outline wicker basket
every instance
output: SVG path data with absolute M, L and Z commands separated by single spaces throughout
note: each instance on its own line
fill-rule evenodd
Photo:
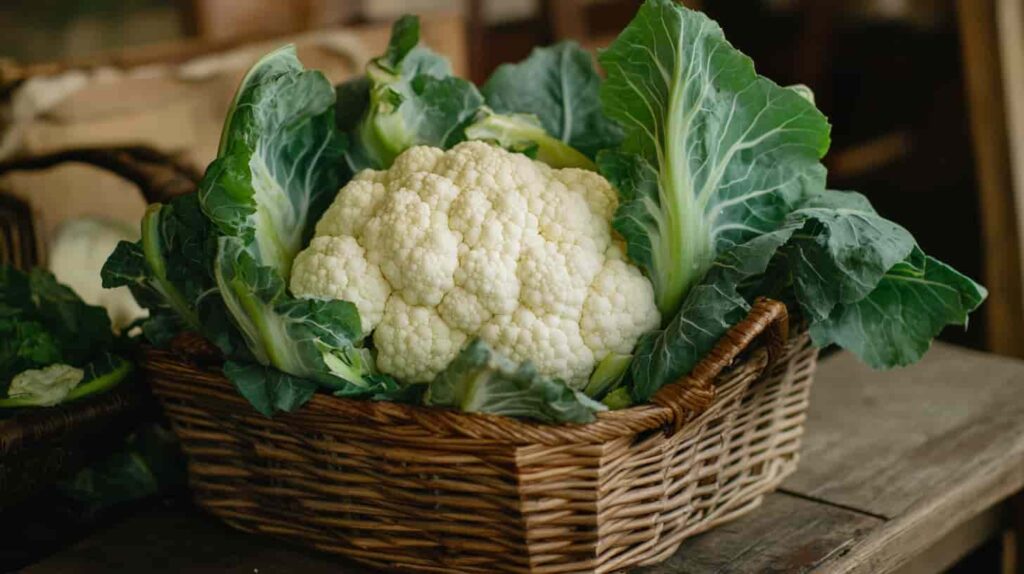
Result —
M 72 472 L 95 457 L 105 454 L 117 440 L 140 422 L 155 415 L 154 401 L 140 385 L 122 385 L 112 391 L 71 403 L 43 409 L 25 409 L 0 413 L 0 509 L 16 503 Z M 117 174 L 134 183 L 148 201 L 157 201 L 193 189 L 199 175 L 160 153 L 145 147 L 82 148 L 0 162 L 0 176 L 9 172 L 43 170 L 68 162 L 85 163 Z M 24 270 L 40 263 L 43 241 L 37 236 L 30 207 L 15 197 L 0 194 L 0 262 Z
M 0 420 L 0 510 L 29 497 L 53 482 L 68 475 L 95 458 L 107 454 L 118 441 L 143 419 L 154 414 L 154 409 L 146 408 L 154 402 L 140 386 L 130 384 L 100 395 L 65 405 L 44 409 L 27 409 L 11 417 Z
M 661 561 L 673 554 L 683 539 L 751 510 L 795 468 L 817 353 L 805 333 L 786 339 L 786 309 L 779 302 L 759 301 L 745 321 L 734 327 L 688 378 L 661 389 L 652 404 L 602 414 L 592 424 L 551 426 L 496 416 L 317 395 L 298 412 L 268 419 L 254 411 L 218 371 L 187 359 L 192 352 L 149 350 L 143 368 L 184 446 L 194 496 L 201 506 L 241 530 L 275 536 L 386 569 L 455 572 L 608 572 Z

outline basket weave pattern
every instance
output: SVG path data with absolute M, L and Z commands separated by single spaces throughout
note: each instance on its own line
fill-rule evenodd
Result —
M 387 569 L 465 572 L 609 572 L 668 559 L 683 539 L 751 510 L 795 468 L 817 352 L 803 333 L 773 352 L 751 342 L 755 333 L 717 355 L 728 370 L 710 379 L 709 407 L 679 424 L 684 411 L 655 404 L 604 413 L 591 425 L 541 425 L 506 418 L 387 403 L 374 403 L 318 395 L 300 411 L 268 419 L 255 412 L 217 371 L 197 366 L 168 351 L 149 350 L 145 370 L 188 454 L 190 481 L 198 503 L 236 528 L 280 537 Z M 716 350 L 729 346 L 728 335 Z

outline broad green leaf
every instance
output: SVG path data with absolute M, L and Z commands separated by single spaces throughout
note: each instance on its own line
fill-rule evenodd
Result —
M 484 100 L 472 82 L 452 76 L 448 60 L 419 45 L 419 23 L 417 18 L 407 15 L 394 24 L 386 53 L 368 63 L 365 79 L 346 82 L 338 88 L 339 106 L 344 106 L 339 126 L 348 130 L 351 145 L 345 156 L 349 172 L 355 173 L 364 169 L 386 169 L 400 153 L 417 144 L 448 148 L 464 139 L 464 128 L 474 117 Z
M 871 293 L 857 302 L 838 306 L 828 318 L 811 324 L 811 334 L 815 344 L 821 346 L 834 343 L 853 352 L 873 368 L 886 368 L 908 365 L 920 359 L 930 346 L 930 342 L 947 325 L 967 325 L 968 314 L 979 306 L 988 294 L 984 288 L 947 265 L 916 250 L 905 261 L 899 263 L 886 273 Z
M 633 379 L 632 396 L 636 403 L 647 402 L 659 388 L 689 373 L 731 327 L 742 320 L 750 309 L 749 302 L 739 293 L 738 288 L 745 280 L 762 275 L 778 250 L 798 228 L 800 224 L 790 224 L 770 233 L 759 236 L 720 254 L 701 282 L 689 291 L 674 319 L 663 329 L 648 333 L 638 343 L 631 369 Z
M 61 350 L 58 342 L 42 323 L 23 317 L 19 313 L 0 317 L 0 395 L 4 391 L 11 378 L 18 373 L 28 369 L 40 368 L 61 361 Z
M 669 0 L 648 0 L 634 19 L 599 59 L 608 76 L 601 88 L 601 101 L 606 115 L 622 124 L 626 135 L 619 153 L 635 155 L 629 172 L 646 174 L 641 189 L 619 189 L 623 197 L 614 225 L 627 240 L 629 256 L 644 268 L 652 280 L 663 317 L 673 317 L 688 291 L 704 277 L 719 253 L 777 228 L 804 192 L 823 188 L 825 172 L 819 161 L 829 144 L 829 126 L 820 112 L 797 91 L 784 88 L 756 74 L 752 62 L 726 41 L 718 25 L 699 12 L 688 10 Z M 630 180 L 613 171 L 604 172 L 617 185 Z M 599 165 L 623 169 L 622 157 L 611 163 L 598 158 Z M 646 185 L 647 173 L 655 174 L 656 186 Z
M 128 286 L 139 305 L 149 310 L 149 317 L 141 323 L 143 334 L 149 342 L 162 347 L 182 329 L 200 333 L 216 343 L 228 355 L 236 354 L 238 345 L 233 329 L 228 322 L 213 278 L 212 267 L 216 254 L 216 240 L 215 229 L 202 212 L 197 193 L 174 197 L 166 204 L 152 204 L 143 217 L 141 238 L 137 243 L 120 242 L 108 259 L 101 272 L 104 287 Z
M 827 318 L 836 304 L 858 302 L 874 289 L 885 273 L 908 256 L 915 245 L 912 235 L 904 228 L 879 216 L 863 196 L 855 193 L 829 190 L 814 194 L 804 207 L 787 216 L 788 221 L 806 220 L 804 227 L 794 235 L 782 251 L 788 261 L 794 282 L 795 293 L 803 311 L 812 319 Z
M 52 274 L 40 268 L 36 268 L 29 272 L 29 284 L 36 317 L 54 337 L 60 347 L 62 361 L 75 366 L 80 366 L 107 348 L 113 342 L 113 334 L 110 320 L 104 308 L 86 304 L 69 288 L 57 282 Z
M 224 374 L 234 385 L 241 395 L 249 401 L 257 411 L 269 417 L 278 412 L 292 412 L 310 400 L 317 390 L 317 386 L 314 382 L 291 376 L 271 368 L 249 363 L 240 363 L 229 361 L 224 364 Z
M 863 196 L 846 192 L 824 191 L 812 195 L 775 231 L 756 238 L 721 255 L 702 281 L 688 293 L 679 313 L 665 329 L 646 335 L 639 343 L 632 369 L 634 398 L 638 401 L 648 400 L 658 388 L 688 373 L 730 327 L 744 318 L 756 296 L 769 296 L 785 301 L 792 312 L 807 320 L 817 345 L 837 343 L 861 356 L 874 367 L 890 367 L 916 361 L 946 323 L 966 323 L 967 313 L 977 307 L 985 295 L 984 289 L 942 264 L 922 254 L 907 231 L 877 215 Z M 929 290 L 921 290 L 925 276 L 929 279 Z
M 570 388 L 563 381 L 542 377 L 530 363 L 516 364 L 496 353 L 478 338 L 467 345 L 445 370 L 430 383 L 425 400 L 427 405 L 451 407 L 467 412 L 486 413 L 533 419 L 549 423 L 585 423 L 594 420 L 594 413 L 606 409 L 603 405 Z
M 111 269 L 111 274 L 119 273 L 122 280 L 133 280 L 133 286 L 140 291 L 147 287 L 155 291 L 158 296 L 156 300 L 165 302 L 169 309 L 181 319 L 185 327 L 197 331 L 201 330 L 201 324 L 195 306 L 195 300 L 185 295 L 185 287 L 171 280 L 170 271 L 178 267 L 189 253 L 202 253 L 201 249 L 193 251 L 196 247 L 172 242 L 175 234 L 163 232 L 169 230 L 169 226 L 164 226 L 164 220 L 170 221 L 170 215 L 174 208 L 157 203 L 149 206 L 142 222 L 142 236 L 140 240 L 143 273 L 128 277 L 129 272 L 139 272 L 138 258 L 125 253 L 125 268 L 121 269 L 115 268 Z M 176 270 L 175 275 L 191 280 L 183 270 Z M 112 256 L 114 262 L 120 261 L 117 249 Z M 207 278 L 208 274 L 204 269 L 198 277 Z
M 270 366 L 285 374 L 317 382 L 333 390 L 340 390 L 353 386 L 364 389 L 374 386 L 373 366 L 354 344 L 362 336 L 359 315 L 354 305 L 345 301 L 324 301 L 296 299 L 288 294 L 283 280 L 272 267 L 262 266 L 234 238 L 222 238 L 217 270 L 217 277 L 223 298 L 254 359 L 262 365 Z
M 421 74 L 413 78 L 409 83 L 412 95 L 404 100 L 400 108 L 404 118 L 405 129 L 413 135 L 409 144 L 404 146 L 402 151 L 413 145 L 430 145 L 448 149 L 464 139 L 462 130 L 473 117 L 482 103 L 482 98 L 474 86 L 466 80 L 452 76 L 439 79 L 429 75 Z
M 235 358 L 224 370 L 248 399 L 263 413 L 296 408 L 318 384 L 334 391 L 367 392 L 379 383 L 365 355 L 354 345 L 362 335 L 356 306 L 344 301 L 297 300 L 286 289 L 292 262 L 323 210 L 336 194 L 344 172 L 341 162 L 344 137 L 334 124 L 335 91 L 321 74 L 304 70 L 290 47 L 272 53 L 257 63 L 240 87 L 235 106 L 229 114 L 218 159 L 214 161 L 200 185 L 199 194 L 204 213 L 214 222 L 220 235 L 212 271 L 218 293 L 231 320 L 244 341 L 250 359 L 258 364 L 244 365 Z M 401 38 L 389 48 L 387 67 L 416 53 Z M 419 59 L 424 68 L 431 68 L 426 59 Z
M 483 86 L 481 91 L 489 107 L 499 114 L 530 114 L 537 117 L 546 133 L 583 153 L 590 158 L 595 157 L 598 151 L 618 145 L 622 138 L 622 129 L 602 113 L 599 92 L 601 80 L 593 64 L 591 55 L 574 42 L 562 42 L 549 47 L 535 48 L 527 59 L 519 63 L 500 65 Z
M 339 188 L 342 175 L 341 157 L 344 151 L 344 137 L 336 130 L 334 118 L 335 92 L 321 72 L 304 70 L 296 57 L 293 45 L 271 52 L 257 63 L 242 82 L 225 123 L 217 159 L 209 166 L 199 188 L 199 196 L 203 210 L 222 235 L 240 238 L 254 257 L 287 279 L 293 258 L 308 239 L 316 222 Z
M 419 41 L 419 22 L 416 16 L 404 15 L 393 24 L 389 43 L 384 54 L 376 60 L 376 65 L 391 72 L 397 72 L 406 56 L 416 47 Z

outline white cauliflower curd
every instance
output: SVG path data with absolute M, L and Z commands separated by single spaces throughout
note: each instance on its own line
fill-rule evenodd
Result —
M 651 283 L 624 255 L 620 243 L 613 240 L 610 222 L 618 201 L 611 185 L 597 173 L 579 169 L 558 169 L 487 143 L 470 140 L 447 151 L 431 147 L 414 147 L 401 154 L 387 171 L 364 170 L 345 186 L 320 220 L 310 245 L 295 258 L 290 286 L 295 297 L 350 300 L 359 310 L 364 333 L 373 332 L 379 370 L 408 382 L 428 382 L 474 337 L 479 337 L 514 361 L 531 360 L 545 376 L 562 378 L 575 388 L 581 387 L 597 363 L 610 352 L 629 353 L 640 336 L 660 323 Z

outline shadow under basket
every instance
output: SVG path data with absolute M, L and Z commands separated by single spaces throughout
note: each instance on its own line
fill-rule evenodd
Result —
M 188 455 L 190 483 L 198 504 L 233 526 L 246 531 L 270 535 L 386 569 L 455 572 L 606 572 L 661 562 L 673 554 L 684 539 L 750 511 L 795 468 L 817 354 L 805 332 L 787 337 L 785 306 L 774 301 L 759 301 L 746 319 L 730 331 L 687 378 L 662 389 L 651 404 L 601 414 L 587 425 L 545 425 L 504 417 L 390 403 L 350 400 L 319 393 L 299 411 L 269 419 L 257 413 L 216 369 L 204 368 L 171 351 L 148 350 L 144 368 Z

